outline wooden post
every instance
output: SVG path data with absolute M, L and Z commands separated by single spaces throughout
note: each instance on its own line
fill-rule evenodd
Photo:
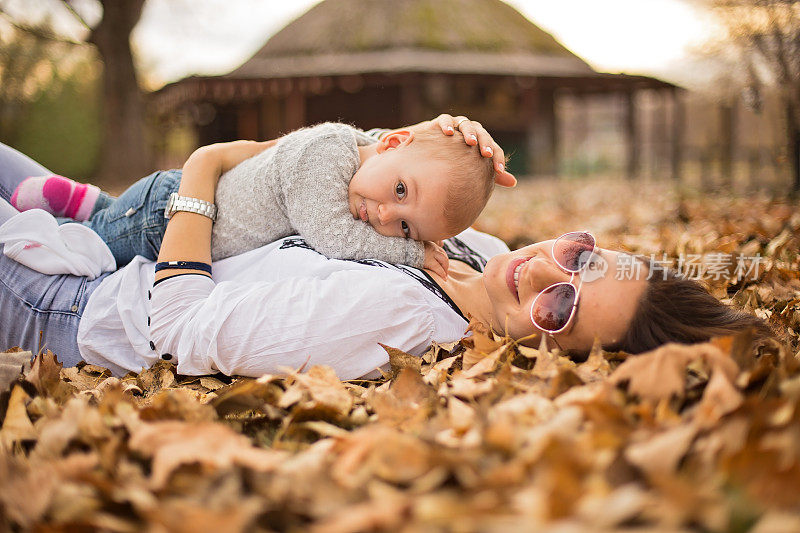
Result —
M 529 123 L 527 135 L 528 155 L 528 167 L 533 175 L 544 175 L 553 176 L 557 174 L 558 158 L 557 130 L 555 112 L 555 100 L 553 90 L 537 88 L 531 91 L 526 91 L 527 104 L 532 108 L 532 119 Z
M 672 179 L 679 183 L 682 179 L 683 146 L 684 142 L 683 138 L 685 123 L 685 110 L 681 90 L 679 89 L 672 89 L 672 121 L 671 156 L 671 165 Z
M 735 139 L 736 117 L 736 111 L 735 104 L 725 103 L 720 106 L 720 155 L 721 186 L 731 188 L 734 182 L 733 177 L 733 166 Z
M 286 98 L 285 103 L 286 108 L 284 130 L 288 132 L 303 127 L 305 124 L 306 116 L 305 95 L 300 91 L 298 87 L 294 86 L 291 90 Z
M 425 119 L 421 104 L 422 98 L 420 87 L 421 83 L 418 77 L 412 77 L 409 75 L 402 80 L 400 88 L 400 110 L 401 124 L 405 125 L 417 123 Z
M 281 115 L 281 107 L 278 100 L 272 96 L 267 96 L 261 101 L 260 114 L 260 122 L 259 131 L 261 140 L 272 139 L 276 138 L 286 132 L 282 130 L 283 118 Z
M 242 103 L 237 108 L 237 139 L 257 140 L 259 137 L 259 110 L 256 104 Z
M 649 173 L 650 177 L 656 180 L 660 178 L 664 167 L 665 159 L 665 147 L 668 133 L 666 127 L 667 118 L 666 99 L 662 91 L 653 90 L 651 100 L 652 104 L 651 109 L 652 118 L 650 122 L 652 130 L 649 135 L 650 141 L 650 168 Z
M 627 91 L 625 95 L 624 127 L 626 140 L 627 156 L 627 177 L 632 180 L 639 175 L 640 157 L 640 143 L 637 134 L 637 123 L 635 97 L 635 91 Z
M 752 191 L 757 190 L 759 182 L 761 168 L 760 145 L 756 148 L 751 148 L 748 152 L 748 170 L 749 178 L 748 189 Z

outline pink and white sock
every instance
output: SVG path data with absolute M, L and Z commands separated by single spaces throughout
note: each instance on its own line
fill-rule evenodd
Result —
M 11 203 L 19 212 L 37 208 L 42 209 L 56 216 L 72 218 L 77 221 L 85 221 L 90 217 L 99 196 L 100 188 L 90 184 L 83 184 L 59 175 L 51 175 L 38 177 L 30 177 L 24 180 L 18 185 L 11 198 Z

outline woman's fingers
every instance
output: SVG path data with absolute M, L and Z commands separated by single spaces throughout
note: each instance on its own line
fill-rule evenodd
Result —
M 505 163 L 505 155 L 503 149 L 487 134 L 488 138 L 491 143 L 489 146 L 490 150 L 484 153 L 490 153 L 493 160 L 493 164 L 495 171 L 495 181 L 498 185 L 506 187 L 514 187 L 517 182 L 516 178 L 506 170 Z
M 512 187 L 516 185 L 516 178 L 505 169 L 505 155 L 503 150 L 494 140 L 487 130 L 478 121 L 461 120 L 467 117 L 456 117 L 456 124 L 460 121 L 459 128 L 464 135 L 467 144 L 472 145 L 478 144 L 482 156 L 492 158 L 495 171 L 495 181 L 498 185 L 506 187 Z M 474 138 L 474 142 L 470 141 Z
M 454 135 L 455 129 L 455 122 L 454 117 L 448 114 L 440 114 L 434 121 L 440 128 L 445 135 L 450 136 Z
M 517 182 L 516 178 L 510 173 L 504 170 L 504 165 L 501 163 L 495 163 L 495 183 L 501 186 L 506 187 L 512 187 L 516 186 Z
M 479 143 L 478 134 L 478 129 L 485 131 L 480 123 L 474 121 L 470 121 L 466 116 L 458 116 L 454 118 L 457 129 L 463 134 L 466 144 L 473 146 L 477 145 Z M 481 151 L 482 155 L 484 155 L 483 149 Z
M 487 130 L 478 121 L 472 121 L 464 115 L 454 116 L 444 113 L 436 117 L 432 122 L 439 127 L 444 134 L 449 136 L 454 134 L 455 128 L 461 132 L 467 145 L 472 146 L 478 145 L 481 156 L 492 158 L 495 171 L 495 181 L 498 185 L 506 187 L 514 187 L 517 182 L 515 177 L 505 169 L 505 155 L 502 149 L 493 139 Z

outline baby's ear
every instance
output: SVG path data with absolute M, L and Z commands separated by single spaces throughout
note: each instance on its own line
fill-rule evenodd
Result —
M 381 153 L 391 148 L 397 148 L 411 143 L 413 139 L 413 132 L 409 129 L 401 129 L 392 131 L 384 135 L 383 137 L 379 142 L 378 149 L 378 153 Z

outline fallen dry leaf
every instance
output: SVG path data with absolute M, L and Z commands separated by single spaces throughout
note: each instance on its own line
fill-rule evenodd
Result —
M 131 436 L 129 444 L 132 450 L 153 458 L 152 486 L 157 489 L 162 488 L 176 468 L 184 464 L 199 463 L 202 467 L 225 468 L 235 464 L 261 472 L 270 471 L 285 458 L 285 454 L 280 452 L 255 448 L 246 437 L 238 434 L 224 425 L 210 422 L 187 423 L 180 421 L 166 421 L 142 424 Z

